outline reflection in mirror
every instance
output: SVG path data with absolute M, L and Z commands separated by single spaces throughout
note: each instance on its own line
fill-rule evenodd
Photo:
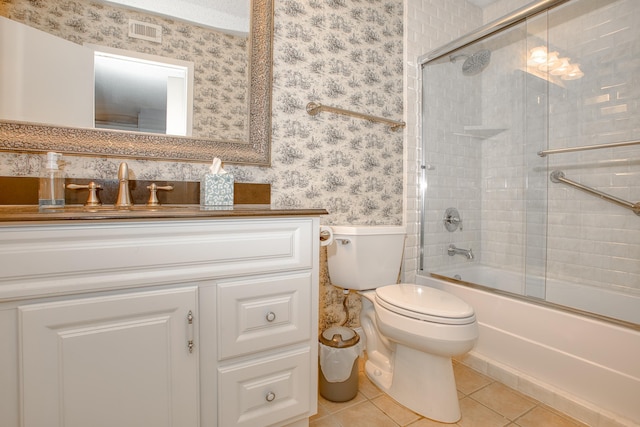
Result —
M 114 5 L 99 3 L 89 0 L 75 0 L 75 8 L 67 11 L 63 10 L 55 3 L 43 3 L 42 7 L 27 0 L 13 0 L 11 8 L 13 23 L 11 30 L 18 26 L 20 36 L 13 39 L 19 52 L 16 56 L 3 55 L 2 64 L 12 63 L 17 75 L 30 75 L 26 61 L 16 60 L 25 51 L 30 58 L 35 51 L 47 59 L 41 61 L 41 72 L 32 77 L 41 82 L 48 82 L 38 96 L 49 97 L 45 90 L 60 84 L 47 73 L 51 67 L 59 67 L 58 63 L 71 61 L 76 62 L 90 54 L 82 46 L 91 45 L 97 50 L 105 51 L 112 48 L 173 60 L 193 62 L 196 74 L 194 79 L 193 120 L 193 128 L 187 133 L 195 137 L 247 141 L 247 117 L 248 71 L 247 36 L 234 36 L 223 33 L 218 30 Z M 31 120 L 28 109 L 25 121 L 64 126 L 73 125 L 67 122 Z M 52 29 L 48 22 L 61 14 L 61 24 Z M 85 27 L 92 24 L 93 17 L 100 17 L 94 32 Z M 24 87 L 33 86 L 33 81 L 18 79 L 9 83 L 21 82 Z M 50 107 L 54 110 L 60 108 L 58 97 Z M 79 96 L 93 97 L 93 91 L 84 93 L 77 91 Z M 116 93 L 111 93 L 111 97 L 116 104 L 127 101 L 115 99 Z M 85 70 L 88 76 L 94 76 L 93 66 Z M 146 24 L 152 24 L 163 30 L 157 31 Z M 0 74 L 4 75 L 4 66 L 0 64 Z M 139 75 L 138 79 L 145 80 L 148 75 Z M 77 21 L 77 25 L 68 25 L 73 20 Z M 152 31 L 156 37 L 147 37 Z M 0 116 L 6 120 L 12 117 Z
M 193 79 L 193 63 L 138 54 L 134 52 L 110 49 L 107 53 L 104 48 L 96 47 L 94 58 L 95 92 L 95 128 L 129 130 L 174 135 L 191 136 Z
M 183 139 L 149 136 L 141 140 L 151 142 L 152 146 L 131 147 L 131 141 L 141 139 L 136 133 L 119 134 L 104 135 L 87 129 L 76 129 L 74 133 L 66 127 L 89 128 L 85 123 L 68 122 L 63 124 L 55 121 L 55 127 L 48 130 L 43 127 L 13 122 L 52 123 L 48 120 L 26 119 L 21 116 L 0 115 L 0 149 L 14 149 L 15 144 L 24 150 L 42 151 L 54 149 L 69 153 L 87 153 L 124 156 L 167 158 L 166 150 L 170 152 L 169 158 L 209 161 L 211 151 L 228 153 L 225 162 L 237 163 L 268 164 L 270 123 L 271 45 L 273 18 L 273 0 L 252 0 L 251 41 L 227 34 L 214 33 L 211 29 L 163 16 L 156 16 L 142 11 L 125 9 L 121 6 L 87 0 L 79 0 L 65 4 L 22 0 L 10 0 L 0 11 L 11 19 L 12 23 L 20 22 L 79 46 L 89 44 L 112 47 L 168 57 L 194 63 L 194 81 L 191 138 Z M 162 27 L 162 43 L 129 37 L 129 19 L 158 24 Z M 65 141 L 54 140 L 45 143 L 52 146 L 44 148 L 37 144 L 14 140 L 18 128 L 22 139 L 30 132 L 64 134 L 68 137 Z M 57 100 L 78 97 L 87 88 L 84 83 L 63 90 L 57 94 Z M 83 139 L 108 140 L 112 150 L 105 150 L 97 144 L 74 146 L 81 134 Z M 14 104 L 30 108 L 39 102 L 27 99 L 19 99 Z M 67 54 L 54 56 L 51 62 L 66 63 Z M 58 85 L 50 84 L 33 94 L 38 101 L 44 90 Z M 193 1 L 199 4 L 211 4 L 215 1 Z M 189 150 L 190 145 L 194 151 L 203 151 L 203 157 Z M 251 62 L 246 54 L 247 47 L 251 48 Z M 124 153 L 119 141 L 127 141 Z M 93 100 L 89 111 L 93 122 Z M 2 28 L 3 40 L 7 30 Z
M 0 77 L 0 119 L 79 127 L 93 127 L 93 52 L 83 47 L 14 21 L 0 16 Z

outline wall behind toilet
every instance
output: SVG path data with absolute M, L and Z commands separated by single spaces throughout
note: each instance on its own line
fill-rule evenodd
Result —
M 291 208 L 314 207 L 327 209 L 330 214 L 322 219 L 323 224 L 365 224 L 398 225 L 403 222 L 403 132 L 391 132 L 384 125 L 325 113 L 312 117 L 305 112 L 306 103 L 312 101 L 403 121 L 403 0 L 340 1 L 336 0 L 275 0 L 274 77 L 272 115 L 272 164 L 270 168 L 227 165 L 239 182 L 272 183 L 272 204 L 277 207 Z M 128 161 L 134 179 L 187 181 L 196 180 L 207 170 L 207 164 L 137 160 Z M 93 157 L 65 156 L 65 171 L 70 178 L 114 178 L 121 160 Z M 321 258 L 321 329 L 343 321 L 342 292 L 329 285 L 324 249 Z M 41 155 L 0 152 L 0 176 L 37 176 L 40 168 Z M 352 306 L 351 324 L 357 323 L 359 300 L 352 295 L 348 300 Z

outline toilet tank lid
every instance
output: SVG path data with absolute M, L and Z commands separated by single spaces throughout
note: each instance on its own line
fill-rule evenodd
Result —
M 359 225 L 347 226 L 337 226 L 331 225 L 334 234 L 343 235 L 378 235 L 401 234 L 406 234 L 406 227 L 402 226 L 390 226 L 386 225 L 376 226 Z

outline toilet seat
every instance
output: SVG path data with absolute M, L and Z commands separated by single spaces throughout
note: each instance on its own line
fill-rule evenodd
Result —
M 416 319 L 429 322 L 452 325 L 461 325 L 475 322 L 475 315 L 472 307 L 465 302 L 453 295 L 437 289 L 413 284 L 398 284 L 380 287 L 376 289 L 376 300 L 379 305 L 395 313 Z

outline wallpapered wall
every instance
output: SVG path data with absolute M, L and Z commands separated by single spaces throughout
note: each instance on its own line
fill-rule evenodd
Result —
M 403 120 L 403 0 L 275 0 L 274 80 L 272 116 L 272 167 L 227 166 L 240 182 L 267 182 L 272 184 L 272 205 L 279 207 L 307 207 L 326 208 L 330 213 L 321 220 L 326 224 L 371 224 L 400 225 L 403 220 L 403 133 L 390 131 L 385 125 L 326 113 L 311 117 L 305 111 L 306 104 L 311 101 L 399 120 Z M 207 164 L 127 160 L 134 179 L 197 180 L 206 170 Z M 116 176 L 119 159 L 77 157 L 67 156 L 65 171 L 69 176 L 110 178 Z M 342 293 L 328 284 L 325 258 L 322 250 L 321 269 L 321 328 L 343 320 Z M 0 153 L 0 175 L 38 176 L 41 156 L 15 153 Z M 350 324 L 357 324 L 358 298 L 351 296 L 349 302 L 353 309 Z
M 194 62 L 194 85 L 193 136 L 205 138 L 214 137 L 229 140 L 245 140 L 247 133 L 246 105 L 248 64 L 246 51 L 247 47 L 247 37 L 233 36 L 187 23 L 110 5 L 86 0 L 43 1 L 23 0 L 2 0 L 5 6 L 0 7 L 0 14 L 40 30 L 80 45 L 87 43 Z M 128 37 L 128 18 L 162 26 L 162 44 Z

